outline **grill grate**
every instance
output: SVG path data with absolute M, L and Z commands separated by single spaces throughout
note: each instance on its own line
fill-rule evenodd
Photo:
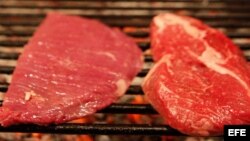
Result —
M 96 124 L 89 125 L 85 124 L 77 124 L 67 123 L 69 124 L 55 125 L 51 125 L 47 127 L 43 126 L 32 125 L 18 126 L 13 126 L 6 128 L 4 128 L 0 127 L 0 131 L 5 130 L 3 131 L 10 132 L 28 132 L 26 133 L 33 132 L 52 133 L 69 134 L 73 134 L 71 133 L 78 134 L 97 134 L 116 135 L 120 135 L 118 134 L 127 135 L 177 135 L 181 135 L 179 132 L 169 127 L 161 125 L 157 126 L 143 125 L 139 125 L 119 124 L 114 125 Z
M 170 0 L 166 2 L 162 0 L 151 1 L 133 0 L 126 1 L 120 0 L 114 1 L 110 0 L 105 2 L 96 0 L 97 1 L 84 0 L 86 1 L 75 0 L 71 1 L 67 0 L 56 1 L 42 0 L 33 1 L 29 0 L 0 0 L 0 89 L 0 97 L 7 91 L 11 75 L 15 67 L 15 63 L 22 51 L 23 47 L 31 36 L 38 25 L 45 16 L 46 13 L 52 11 L 59 11 L 64 13 L 77 15 L 99 19 L 101 21 L 111 26 L 117 27 L 121 29 L 128 35 L 135 39 L 139 46 L 145 53 L 145 67 L 136 77 L 141 79 L 146 75 L 152 63 L 152 56 L 145 51 L 150 48 L 149 37 L 149 24 L 153 16 L 159 13 L 166 12 L 178 12 L 198 18 L 204 21 L 208 24 L 221 30 L 227 35 L 232 38 L 234 43 L 238 45 L 243 50 L 247 59 L 250 60 L 250 3 L 245 0 L 235 1 L 237 0 L 205 0 L 201 1 L 197 0 L 190 1 L 182 0 Z M 122 124 L 80 124 L 66 123 L 59 125 L 42 126 L 34 125 L 18 125 L 5 128 L 0 126 L 0 132 L 29 132 L 52 133 L 75 134 L 102 134 L 153 135 L 184 135 L 167 125 Z M 149 104 L 116 103 L 98 112 L 108 114 L 158 114 Z M 144 95 L 139 84 L 132 84 L 127 91 L 125 95 Z M 125 30 L 127 29 L 134 29 L 132 30 Z M 0 99 L 0 106 L 2 102 Z

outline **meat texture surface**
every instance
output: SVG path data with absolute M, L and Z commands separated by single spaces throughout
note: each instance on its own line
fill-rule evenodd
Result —
M 45 125 L 52 123 L 60 123 L 65 122 L 91 114 L 109 105 L 123 95 L 130 84 L 132 80 L 142 67 L 142 52 L 132 40 L 124 34 L 118 30 L 112 29 L 98 21 L 89 19 L 55 13 L 50 13 L 39 27 L 24 49 L 24 51 L 20 57 L 13 75 L 12 81 L 5 96 L 3 105 L 0 110 L 0 122 L 2 126 L 7 126 L 20 123 L 31 123 Z
M 156 62 L 155 66 L 150 71 L 143 83 L 143 89 L 146 95 L 152 104 L 156 109 L 165 119 L 168 124 L 185 134 L 202 136 L 215 135 L 219 135 L 223 134 L 223 126 L 227 124 L 250 124 L 250 73 L 248 64 L 238 47 L 233 44 L 231 40 L 219 31 L 206 25 L 199 20 L 189 17 L 166 13 L 154 17 L 151 26 L 151 46 L 153 58 Z

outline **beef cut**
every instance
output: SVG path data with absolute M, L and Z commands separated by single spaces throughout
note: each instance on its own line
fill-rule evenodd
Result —
M 28 43 L 25 47 L 23 52 L 18 60 L 16 68 L 14 72 L 12 81 L 4 98 L 3 105 L 0 110 L 0 122 L 2 126 L 7 126 L 20 123 L 32 123 L 42 125 L 46 125 L 52 123 L 60 123 L 65 122 L 82 117 L 86 115 L 92 114 L 116 101 L 120 97 L 124 94 L 131 81 L 142 67 L 142 53 L 136 44 L 128 37 L 118 30 L 112 29 L 98 21 L 84 18 L 56 13 L 49 13 Z
M 146 77 L 142 85 L 146 96 L 159 113 L 163 116 L 168 124 L 173 127 L 186 134 L 200 136 L 217 135 L 223 134 L 223 126 L 229 124 L 250 124 L 250 75 L 249 66 L 238 47 L 233 44 L 231 40 L 219 31 L 206 25 L 197 19 L 185 16 L 180 16 L 169 13 L 154 16 L 151 26 L 151 44 L 152 54 L 156 63 Z

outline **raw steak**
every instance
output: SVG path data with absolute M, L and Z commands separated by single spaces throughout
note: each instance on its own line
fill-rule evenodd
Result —
M 228 38 L 219 31 L 208 26 L 200 21 L 190 17 L 180 16 L 172 14 L 161 14 L 153 18 L 151 26 L 152 55 L 157 62 L 146 77 L 143 83 L 143 89 L 149 100 L 156 109 L 165 119 L 168 124 L 173 127 L 186 134 L 200 136 L 217 135 L 223 134 L 223 126 L 227 124 L 250 124 L 250 75 L 248 65 L 241 52 Z
M 61 123 L 92 114 L 98 110 L 103 108 L 115 101 L 124 94 L 131 81 L 142 67 L 142 53 L 135 43 L 129 38 L 118 30 L 114 30 L 97 21 L 73 16 L 69 16 L 56 13 L 50 13 L 43 22 L 29 42 L 25 47 L 23 54 L 20 57 L 13 75 L 13 78 L 5 97 L 3 105 L 0 110 L 0 122 L 2 126 L 7 126 L 20 123 L 33 123 L 42 125 L 46 125 L 52 123 Z

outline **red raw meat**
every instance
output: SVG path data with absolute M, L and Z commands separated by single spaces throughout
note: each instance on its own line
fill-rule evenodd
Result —
M 132 40 L 118 30 L 114 30 L 97 21 L 73 16 L 69 16 L 57 13 L 50 13 L 43 22 L 29 42 L 25 47 L 24 51 L 20 57 L 13 75 L 12 81 L 5 96 L 3 105 L 0 110 L 0 122 L 2 126 L 7 126 L 20 123 L 33 123 L 42 125 L 46 125 L 52 123 L 61 123 L 82 117 L 86 115 L 92 114 L 101 109 L 109 105 L 123 95 L 130 84 L 132 80 L 142 67 L 142 52 Z
M 154 60 L 157 61 L 155 65 L 146 77 L 143 83 L 143 89 L 149 100 L 156 109 L 165 119 L 168 124 L 173 127 L 186 134 L 199 136 L 218 135 L 223 134 L 223 126 L 227 124 L 250 124 L 250 73 L 247 62 L 238 47 L 231 42 L 223 33 L 206 25 L 200 21 L 190 17 L 176 15 L 175 14 L 161 14 L 153 18 L 151 26 L 151 47 Z

